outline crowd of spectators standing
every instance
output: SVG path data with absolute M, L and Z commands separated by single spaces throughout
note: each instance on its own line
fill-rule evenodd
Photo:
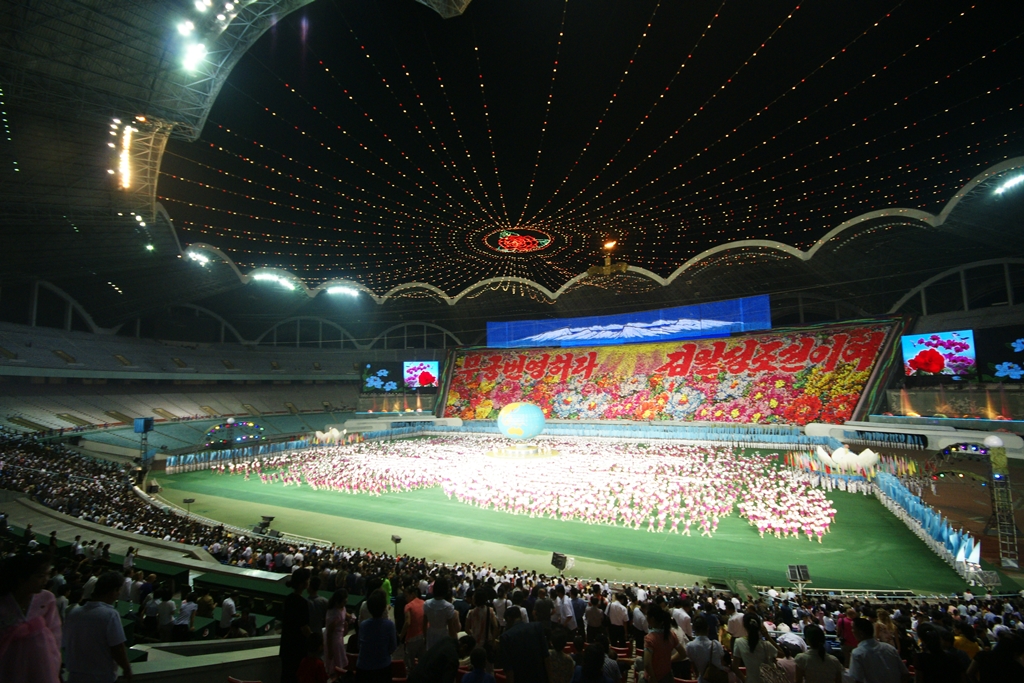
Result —
M 409 682 L 452 680 L 458 667 L 473 667 L 468 680 L 486 680 L 496 671 L 513 683 L 617 682 L 631 666 L 648 682 L 665 683 L 675 677 L 713 683 L 728 680 L 771 683 L 779 674 L 794 683 L 849 680 L 866 683 L 910 680 L 910 671 L 918 681 L 1024 681 L 1023 599 L 964 596 L 954 600 L 875 604 L 800 597 L 771 589 L 760 595 L 735 596 L 703 586 L 669 588 L 550 577 L 516 568 L 468 564 L 443 565 L 425 560 L 334 546 L 296 546 L 237 535 L 154 508 L 133 493 L 130 469 L 22 437 L 0 434 L 0 487 L 22 491 L 51 508 L 88 521 L 149 536 L 204 547 L 221 562 L 290 574 L 292 590 L 283 612 L 281 656 L 285 681 L 305 680 L 344 669 L 362 680 L 390 680 L 392 657 L 403 659 Z M 0 666 L 7 666 L 11 630 L 37 617 L 58 644 L 62 637 L 52 633 L 73 611 L 110 598 L 138 604 L 139 632 L 160 640 L 186 639 L 196 616 L 211 614 L 218 601 L 222 607 L 221 636 L 251 636 L 249 608 L 239 596 L 209 596 L 181 588 L 181 606 L 171 598 L 175 589 L 133 570 L 131 550 L 120 565 L 116 592 L 110 593 L 109 547 L 79 539 L 61 553 L 52 534 L 48 546 L 39 543 L 32 528 L 15 540 L 0 529 L 6 557 L 0 581 Z M 368 596 L 350 615 L 346 602 L 349 594 Z M 100 605 L 87 612 L 98 620 L 109 616 Z M 826 636 L 835 634 L 838 648 L 826 648 Z

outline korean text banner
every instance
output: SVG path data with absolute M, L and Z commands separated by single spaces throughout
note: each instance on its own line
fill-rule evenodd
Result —
M 893 324 L 879 323 L 680 342 L 588 348 L 485 349 L 468 351 L 457 356 L 445 416 L 471 419 L 495 419 L 502 406 L 521 400 L 539 405 L 547 417 L 561 419 L 604 419 L 803 424 L 813 421 L 841 423 L 850 418 Z
M 733 333 L 771 329 L 770 302 L 767 294 L 738 299 L 670 308 L 613 315 L 507 322 L 487 322 L 487 346 L 494 348 L 513 348 L 547 346 L 568 347 L 610 345 L 726 336 Z

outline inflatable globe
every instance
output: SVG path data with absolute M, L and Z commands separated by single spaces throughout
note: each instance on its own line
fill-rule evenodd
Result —
M 514 440 L 524 440 L 534 438 L 543 431 L 545 424 L 545 418 L 542 409 L 535 404 L 517 402 L 504 406 L 499 413 L 497 420 L 499 431 L 505 436 Z

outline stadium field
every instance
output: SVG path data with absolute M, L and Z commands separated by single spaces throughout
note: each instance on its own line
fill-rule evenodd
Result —
M 184 498 L 195 498 L 192 513 L 240 526 L 252 526 L 263 514 L 276 516 L 272 528 L 356 547 L 392 552 L 391 534 L 402 535 L 401 552 L 447 562 L 462 561 L 522 567 L 550 572 L 550 552 L 562 552 L 576 559 L 575 575 L 676 585 L 723 575 L 725 569 L 747 569 L 752 583 L 784 586 L 786 564 L 808 564 L 814 588 L 909 589 L 925 593 L 962 591 L 963 581 L 873 497 L 836 491 L 829 494 L 837 511 L 835 523 L 822 544 L 805 539 L 760 537 L 754 528 L 734 514 L 722 520 L 715 537 L 683 536 L 504 513 L 449 500 L 439 488 L 373 496 L 263 483 L 259 480 L 201 471 L 155 477 L 163 489 L 161 497 L 180 506 Z

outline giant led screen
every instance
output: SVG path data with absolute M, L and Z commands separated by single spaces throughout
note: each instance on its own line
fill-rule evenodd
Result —
M 494 348 L 518 348 L 544 346 L 556 346 L 565 347 L 611 345 L 641 342 L 652 342 L 727 336 L 732 333 L 771 329 L 769 296 L 763 295 L 724 301 L 615 315 L 524 321 L 487 323 L 487 346 Z
M 901 342 L 905 375 L 918 377 L 927 376 L 965 377 L 975 375 L 976 369 L 975 342 L 972 329 L 955 331 L 928 333 L 902 336 Z

